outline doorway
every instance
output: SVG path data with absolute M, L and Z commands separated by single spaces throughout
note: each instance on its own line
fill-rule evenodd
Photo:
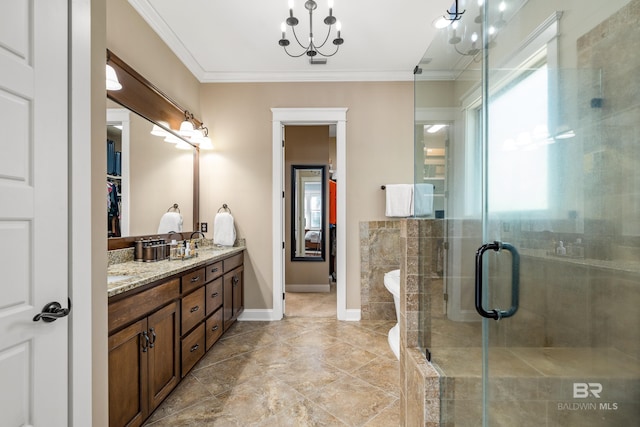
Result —
M 336 286 L 333 271 L 335 256 L 335 247 L 331 232 L 335 230 L 336 220 L 330 221 L 330 210 L 335 207 L 335 202 L 328 196 L 332 174 L 332 160 L 336 155 L 335 126 L 323 125 L 286 125 L 284 133 L 285 137 L 284 151 L 285 239 L 285 268 L 284 272 L 285 292 L 285 308 L 284 315 L 288 317 L 313 317 L 336 318 L 337 311 Z
M 335 175 L 339 178 L 337 182 L 337 210 L 336 215 L 338 224 L 346 224 L 346 179 L 344 172 L 346 168 L 346 114 L 347 108 L 272 108 L 272 140 L 273 144 L 272 159 L 273 240 L 273 303 L 272 320 L 282 319 L 285 311 L 285 260 L 288 253 L 285 248 L 285 242 L 287 238 L 285 223 L 285 184 L 283 138 L 285 125 L 336 125 L 336 155 L 334 167 Z M 336 235 L 336 251 L 337 255 L 335 264 L 336 280 L 336 308 L 338 320 L 358 320 L 348 318 L 346 306 L 346 235 L 343 228 L 337 226 Z

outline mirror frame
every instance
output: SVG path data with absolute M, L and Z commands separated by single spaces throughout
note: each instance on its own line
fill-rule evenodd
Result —
M 111 65 L 115 70 L 122 87 L 118 91 L 107 90 L 107 98 L 111 100 L 170 132 L 182 139 L 173 129 L 178 129 L 185 116 L 187 110 L 183 108 L 157 87 L 150 82 L 107 48 L 107 64 Z M 193 219 L 194 231 L 198 231 L 200 227 L 199 218 L 199 147 L 185 141 L 194 147 L 193 156 Z M 136 240 L 152 236 L 159 236 L 156 234 L 139 236 L 130 236 L 118 238 L 108 238 L 108 250 L 121 249 L 134 246 Z M 191 117 L 195 127 L 200 127 L 203 123 L 195 117 Z M 183 235 L 190 235 L 193 231 L 182 231 Z M 161 122 L 169 123 L 169 130 Z
M 326 239 L 327 234 L 326 213 L 327 203 L 326 191 L 327 186 L 326 179 L 326 165 L 301 165 L 293 164 L 291 167 L 291 220 L 290 228 L 291 234 L 291 261 L 300 261 L 323 262 L 326 260 L 326 248 L 327 244 Z M 296 174 L 298 170 L 320 170 L 321 188 L 321 222 L 322 226 L 321 233 L 321 248 L 319 256 L 296 256 L 297 238 L 295 225 L 297 216 L 296 209 L 297 204 L 296 199 L 298 188 Z

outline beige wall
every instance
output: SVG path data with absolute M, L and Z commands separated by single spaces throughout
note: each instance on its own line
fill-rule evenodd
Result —
M 323 165 L 328 166 L 329 158 L 329 126 L 285 126 L 285 243 L 285 284 L 290 285 L 329 285 L 329 252 L 328 205 L 329 201 L 328 190 L 328 180 L 325 183 L 325 219 L 324 224 L 325 238 L 324 242 L 325 252 L 325 262 L 311 261 L 291 261 L 291 246 L 292 242 L 291 233 L 292 188 L 291 165 Z M 329 171 L 325 171 L 327 179 Z
M 211 222 L 218 208 L 225 202 L 229 205 L 235 218 L 239 236 L 247 238 L 247 255 L 245 259 L 246 307 L 250 309 L 272 308 L 272 192 L 272 116 L 270 107 L 347 107 L 346 142 L 347 224 L 346 222 L 347 309 L 360 309 L 360 262 L 358 225 L 360 221 L 384 219 L 384 193 L 380 189 L 380 184 L 412 182 L 413 142 L 413 82 L 351 82 L 346 83 L 250 83 L 204 84 L 201 93 L 203 120 L 207 123 L 216 150 L 201 154 L 201 220 Z
M 106 17 L 107 27 L 107 48 L 119 57 L 152 83 L 163 91 L 180 105 L 191 112 L 200 119 L 199 100 L 199 82 L 144 20 L 126 0 L 108 0 Z

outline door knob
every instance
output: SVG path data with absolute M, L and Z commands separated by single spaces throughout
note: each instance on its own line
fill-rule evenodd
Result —
M 66 316 L 70 313 L 71 307 L 71 302 L 68 298 L 69 308 L 62 308 L 61 304 L 57 302 L 52 302 L 47 304 L 43 307 L 42 312 L 34 316 L 33 321 L 36 322 L 42 320 L 47 323 L 52 322 L 58 319 Z

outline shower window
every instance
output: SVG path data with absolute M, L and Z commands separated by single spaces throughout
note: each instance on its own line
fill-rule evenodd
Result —
M 489 138 L 488 179 L 491 184 L 488 196 L 489 210 L 493 212 L 528 211 L 545 210 L 549 208 L 548 191 L 548 156 L 547 145 L 554 140 L 549 138 L 548 123 L 548 84 L 546 63 L 519 75 L 494 96 L 489 106 Z M 500 164 L 500 168 L 491 166 Z

